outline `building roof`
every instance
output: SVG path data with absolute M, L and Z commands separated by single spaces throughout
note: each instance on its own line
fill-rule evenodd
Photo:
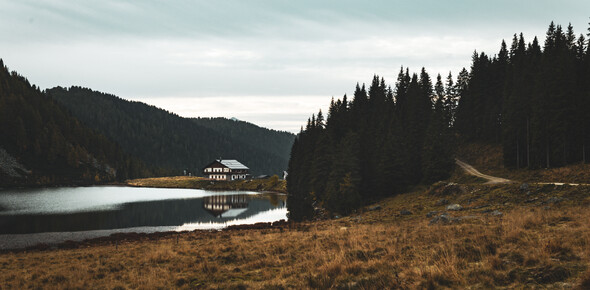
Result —
M 216 160 L 228 168 L 233 169 L 250 169 L 244 165 L 236 160 Z

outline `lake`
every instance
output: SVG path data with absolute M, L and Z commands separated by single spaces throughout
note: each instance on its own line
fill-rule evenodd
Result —
M 52 244 L 70 240 L 76 241 L 119 233 L 133 232 L 144 233 L 167 231 L 180 231 L 202 229 L 221 229 L 231 225 L 249 224 L 287 220 L 286 196 L 282 194 L 232 191 L 211 191 L 192 189 L 141 188 L 118 186 L 94 186 L 88 187 L 49 188 L 33 189 L 13 189 L 0 191 L 0 249 L 20 248 L 42 243 Z

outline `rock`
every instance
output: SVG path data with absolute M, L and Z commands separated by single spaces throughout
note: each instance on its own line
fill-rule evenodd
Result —
M 473 209 L 479 209 L 491 206 L 488 204 L 483 204 L 485 205 L 481 205 L 473 207 Z
M 499 217 L 503 216 L 503 213 L 497 210 L 495 210 L 491 212 L 490 215 L 494 216 L 498 216 Z
M 430 195 L 446 196 L 449 195 L 453 194 L 462 193 L 465 191 L 463 187 L 462 186 L 455 183 L 448 183 L 440 181 L 433 184 L 428 191 Z
M 461 205 L 457 204 L 451 204 L 446 207 L 446 210 L 455 211 L 459 211 L 463 209 L 463 207 Z
M 446 224 L 450 223 L 450 217 L 446 214 L 441 214 L 441 215 L 434 217 L 429 223 L 429 225 L 438 224 Z
M 442 224 L 448 224 L 461 221 L 463 219 L 459 217 L 455 218 L 456 217 L 450 217 L 447 213 L 443 213 L 443 214 L 436 216 L 429 222 L 429 225 Z
M 519 188 L 522 191 L 528 191 L 529 189 L 529 184 L 527 183 L 522 183 Z
M 431 218 L 437 214 L 438 214 L 438 211 L 431 211 L 427 213 L 426 217 Z
M 526 200 L 525 203 L 532 203 L 538 200 L 540 198 L 536 197 L 535 198 L 531 198 Z
M 449 204 L 449 201 L 448 200 L 443 198 L 443 199 L 438 200 L 435 204 L 435 206 L 440 206 Z
M 373 211 L 382 209 L 383 208 L 379 205 L 374 205 L 376 206 L 372 206 L 368 208 L 369 211 Z
M 401 216 L 402 215 L 412 215 L 412 212 L 408 210 L 404 210 L 406 209 L 400 211 Z

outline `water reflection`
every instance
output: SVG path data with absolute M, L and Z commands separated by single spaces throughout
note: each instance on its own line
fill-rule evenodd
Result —
M 214 216 L 220 218 L 237 217 L 248 209 L 249 196 L 244 194 L 239 194 L 237 195 L 219 195 L 211 196 L 203 198 L 203 208 L 205 209 Z
M 3 234 L 24 234 L 48 232 L 68 232 L 106 230 L 143 227 L 151 229 L 155 227 L 161 230 L 182 230 L 194 228 L 221 228 L 231 224 L 240 224 L 260 222 L 271 222 L 286 218 L 286 196 L 281 194 L 232 194 L 228 192 L 220 193 L 200 191 L 196 194 L 190 195 L 184 194 L 171 199 L 164 195 L 161 199 L 153 200 L 142 198 L 130 202 L 126 199 L 121 203 L 113 204 L 107 208 L 103 207 L 99 210 L 89 210 L 74 212 L 48 211 L 37 211 L 33 208 L 25 212 L 17 210 L 23 204 L 27 203 L 27 194 L 21 196 L 22 200 L 15 201 L 14 195 L 10 195 L 11 203 L 1 203 L 5 206 L 0 211 L 0 242 Z M 71 199 L 58 201 L 60 194 L 44 196 L 47 201 L 58 205 L 62 202 L 67 204 Z M 133 193 L 139 195 L 151 194 L 150 188 L 132 188 Z M 4 196 L 0 193 L 0 202 Z M 161 188 L 157 194 L 162 195 Z M 34 198 L 40 198 L 37 193 Z M 70 206 L 64 203 L 64 207 Z

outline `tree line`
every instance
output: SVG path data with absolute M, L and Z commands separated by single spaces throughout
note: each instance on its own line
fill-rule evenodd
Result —
M 446 86 L 438 75 L 434 87 L 430 76 L 423 68 L 419 74 L 410 74 L 409 70 L 401 67 L 394 89 L 386 85 L 384 79 L 375 75 L 369 88 L 357 84 L 353 98 L 350 102 L 347 96 L 331 102 L 326 119 L 321 111 L 312 116 L 297 137 L 292 148 L 287 181 L 289 218 L 293 220 L 310 219 L 314 214 L 314 207 L 318 205 L 331 211 L 345 214 L 365 203 L 402 191 L 408 186 L 423 182 L 430 182 L 448 178 L 454 163 L 452 152 L 455 138 L 452 132 L 453 114 L 458 93 L 463 85 L 461 78 L 456 85 L 451 75 L 446 79 Z
M 503 148 L 505 166 L 512 168 L 544 168 L 557 167 L 580 162 L 587 162 L 590 142 L 590 115 L 588 111 L 590 103 L 590 48 L 583 33 L 577 37 L 571 24 L 565 30 L 552 22 L 549 26 L 543 45 L 536 37 L 527 44 L 522 33 L 513 37 L 510 49 L 503 41 L 499 53 L 491 58 L 484 53 L 474 53 L 468 88 L 461 96 L 457 113 L 457 131 L 467 140 L 501 144 Z
M 590 115 L 586 112 L 590 104 L 590 48 L 583 34 L 576 38 L 571 24 L 564 32 L 562 27 L 551 22 L 542 48 L 536 37 L 531 43 L 526 43 L 522 34 L 514 36 L 510 49 L 503 40 L 499 53 L 491 57 L 483 53 L 474 52 L 470 70 L 462 69 L 455 80 L 450 72 L 445 81 L 439 74 L 434 83 L 424 68 L 417 75 L 402 67 L 393 88 L 387 85 L 382 77 L 374 76 L 369 89 L 357 84 L 353 98 L 349 101 L 347 96 L 332 101 L 326 118 L 321 111 L 313 115 L 298 135 L 292 148 L 287 181 L 289 218 L 296 221 L 313 218 L 316 206 L 323 207 L 332 212 L 346 214 L 368 202 L 401 192 L 409 186 L 421 183 L 430 183 L 448 178 L 454 166 L 453 153 L 458 140 L 499 144 L 504 148 L 504 162 L 507 167 L 520 168 L 554 167 L 579 162 L 587 162 L 590 124 Z
M 248 166 L 252 174 L 282 174 L 287 167 L 289 151 L 295 136 L 290 133 L 266 129 L 241 121 L 222 118 L 184 118 L 162 109 L 144 103 L 124 100 L 116 96 L 80 87 L 73 86 L 69 88 L 58 87 L 47 90 L 47 94 L 74 115 L 85 125 L 101 133 L 118 144 L 129 154 L 141 160 L 146 164 L 155 168 L 161 168 L 157 175 L 180 175 L 186 170 L 194 175 L 201 175 L 202 168 L 215 159 L 236 159 Z
M 19 185 L 82 184 L 92 184 L 107 181 L 113 181 L 152 175 L 152 171 L 140 161 L 124 153 L 119 146 L 108 139 L 83 125 L 37 87 L 30 84 L 27 79 L 15 72 L 10 72 L 0 59 L 0 147 L 27 169 L 18 176 L 10 176 L 0 168 L 0 186 Z

